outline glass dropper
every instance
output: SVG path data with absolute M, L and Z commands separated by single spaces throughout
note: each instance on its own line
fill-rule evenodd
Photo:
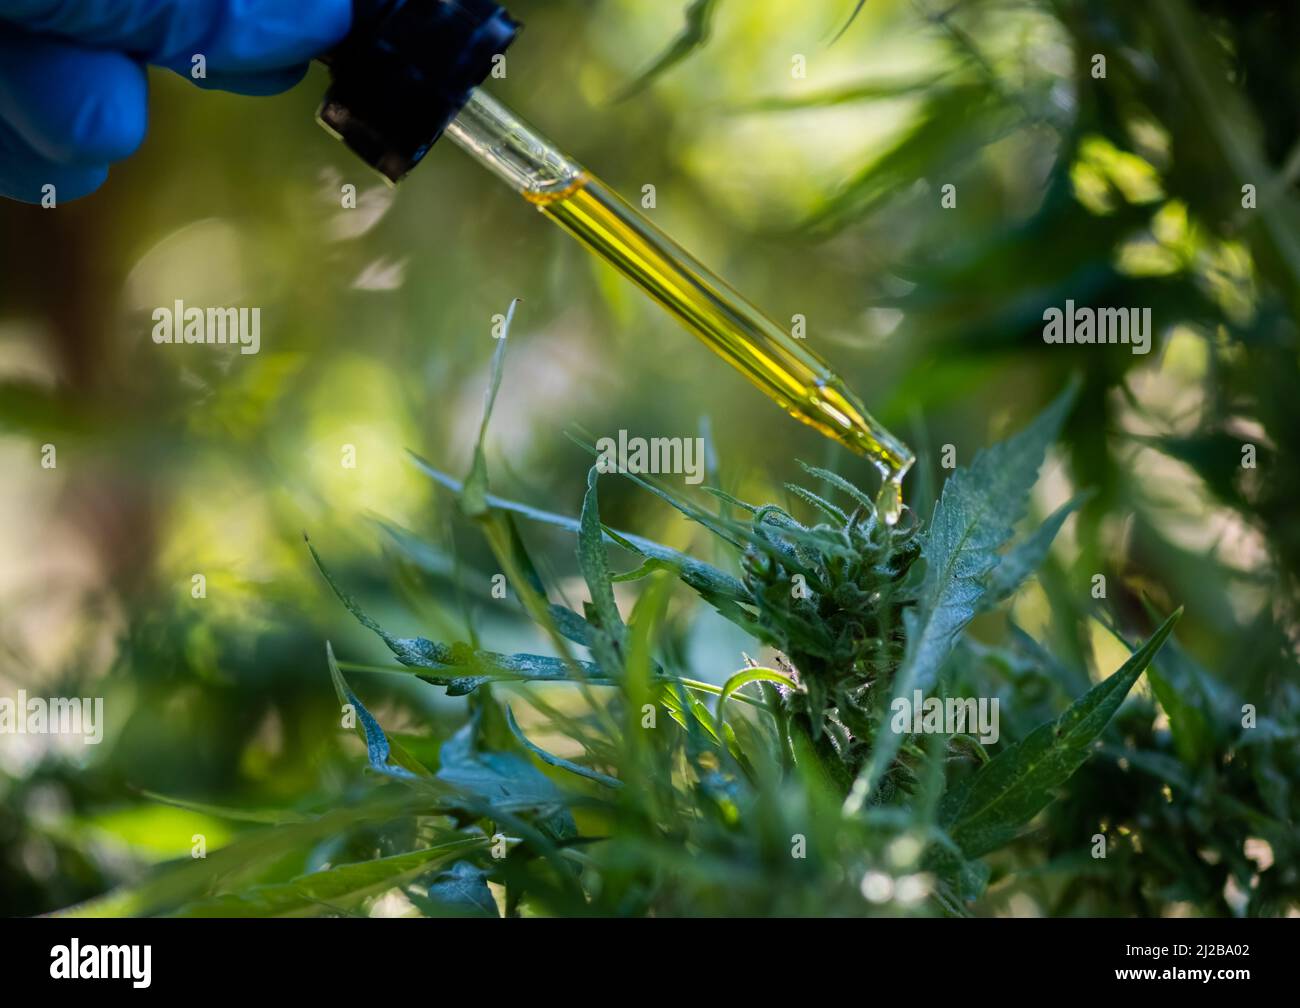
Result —
M 823 359 L 744 298 L 599 181 L 478 87 L 500 68 L 521 26 L 494 0 L 353 0 L 352 29 L 342 43 L 321 58 L 330 68 L 331 84 L 319 111 L 319 121 L 394 184 L 413 169 L 443 132 L 594 253 L 628 277 L 791 415 L 873 462 L 883 479 L 877 509 L 888 523 L 896 521 L 901 509 L 901 481 L 914 460 L 909 450 L 871 417 L 863 405 Z
M 896 522 L 901 508 L 901 481 L 915 459 L 909 449 L 879 423 L 818 354 L 771 319 L 672 240 L 604 184 L 521 121 L 514 113 L 478 88 L 446 129 L 446 135 L 589 249 L 643 289 L 707 345 L 795 417 L 871 461 L 883 477 L 877 508 L 887 523 Z

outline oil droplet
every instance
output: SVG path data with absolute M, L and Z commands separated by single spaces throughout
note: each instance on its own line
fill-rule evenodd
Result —
M 902 480 L 904 473 L 896 470 L 886 476 L 878 493 L 875 503 L 877 512 L 886 525 L 891 526 L 895 525 L 900 518 L 902 507 Z

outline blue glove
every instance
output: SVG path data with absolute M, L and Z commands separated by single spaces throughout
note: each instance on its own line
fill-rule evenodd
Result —
M 147 63 L 161 65 L 191 79 L 196 54 L 205 58 L 207 78 L 193 81 L 201 86 L 254 95 L 276 94 L 295 85 L 305 74 L 308 62 L 343 39 L 351 24 L 352 0 L 0 0 L 0 195 L 40 203 L 46 185 L 54 185 L 58 202 L 81 197 L 97 189 L 108 175 L 108 164 L 130 156 L 143 141 L 147 122 Z

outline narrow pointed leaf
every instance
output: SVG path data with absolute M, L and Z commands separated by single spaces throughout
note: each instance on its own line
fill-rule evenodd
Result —
M 337 909 L 347 909 L 366 899 L 396 887 L 425 872 L 441 861 L 484 843 L 480 836 L 458 840 L 405 854 L 363 862 L 344 865 L 300 876 L 289 882 L 255 887 L 238 894 L 229 894 L 188 904 L 174 914 L 180 917 L 248 918 L 316 916 Z
M 327 642 L 326 649 L 328 666 L 333 684 L 340 703 L 351 706 L 356 722 L 356 731 L 366 744 L 369 762 L 373 769 L 385 775 L 401 779 L 411 779 L 429 775 L 428 770 L 406 752 L 396 743 L 390 742 L 379 723 L 357 697 L 345 680 L 334 656 L 331 645 Z
M 517 722 L 510 707 L 506 705 L 505 712 L 508 726 L 519 742 L 530 752 L 549 765 L 614 789 L 622 787 L 622 782 L 615 778 L 554 755 L 541 748 L 526 737 Z
M 486 467 L 485 444 L 486 433 L 501 382 L 509 331 L 519 300 L 514 298 L 506 312 L 502 335 L 498 342 L 492 358 L 489 384 L 485 394 L 484 408 L 470 471 L 466 478 L 460 499 L 461 510 L 467 515 L 473 517 L 483 514 L 489 508 L 486 501 L 488 480 Z
M 1087 760 L 1093 745 L 1144 670 L 1148 667 L 1182 613 L 1177 609 L 1115 673 L 1088 691 L 1056 719 L 1039 726 L 1021 741 L 1008 747 L 945 797 L 942 817 L 950 835 L 968 857 L 977 857 L 1009 842 L 1054 797 L 1058 789 Z

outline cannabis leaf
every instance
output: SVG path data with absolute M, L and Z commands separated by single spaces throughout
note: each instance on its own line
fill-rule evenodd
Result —
M 519 743 L 544 762 L 559 769 L 563 769 L 589 780 L 594 781 L 610 788 L 617 789 L 623 786 L 622 781 L 555 755 L 541 748 L 526 737 L 517 722 L 510 707 L 506 704 L 504 711 L 508 727 Z
M 462 727 L 441 747 L 438 779 L 451 785 L 461 792 L 483 800 L 492 813 L 509 814 L 532 811 L 538 814 L 537 824 L 548 837 L 554 840 L 562 840 L 576 835 L 576 825 L 557 786 L 525 757 L 516 753 L 481 751 L 476 748 L 477 717 Z M 474 808 L 466 810 L 477 815 L 482 809 Z
M 215 879 L 229 890 L 250 883 L 271 865 L 304 850 L 308 850 L 325 838 L 335 837 L 366 824 L 384 823 L 398 817 L 411 815 L 428 805 L 428 797 L 406 789 L 390 789 L 376 793 L 356 805 L 338 805 L 319 815 L 298 821 L 288 818 L 270 828 L 251 830 L 222 848 L 209 851 L 205 859 L 186 858 L 160 866 L 137 881 L 89 901 L 59 911 L 57 916 L 75 918 L 136 917 L 160 913 L 211 896 Z
M 451 696 L 467 695 L 486 683 L 496 681 L 573 681 L 577 673 L 599 679 L 604 674 L 595 664 L 526 653 L 510 655 L 476 649 L 464 644 L 447 645 L 421 637 L 401 638 L 388 632 L 364 611 L 337 583 L 310 542 L 309 549 L 319 570 L 342 603 L 362 625 L 379 636 L 402 665 L 418 670 L 417 676 L 425 682 L 444 687 Z M 580 616 L 561 606 L 552 606 L 550 611 L 557 625 L 565 634 L 579 643 L 586 643 L 588 628 Z M 346 685 L 335 681 L 342 702 L 353 704 L 358 711 L 364 710 Z M 360 729 L 366 729 L 366 722 L 359 722 Z
M 486 499 L 488 483 L 484 443 L 488 426 L 502 379 L 505 353 L 509 332 L 519 300 L 515 298 L 511 303 L 505 316 L 501 336 L 492 358 L 489 383 L 485 392 L 484 407 L 470 471 L 466 478 L 460 499 L 461 510 L 468 516 L 477 518 L 488 510 Z
M 402 779 L 413 779 L 428 775 L 427 769 L 394 742 L 390 742 L 379 723 L 356 696 L 344 678 L 334 656 L 331 645 L 327 641 L 326 648 L 327 662 L 332 681 L 340 704 L 351 707 L 355 718 L 357 733 L 366 744 L 369 762 L 373 769 L 387 776 Z
M 1090 749 L 1143 671 L 1148 667 L 1182 613 L 1181 607 L 1166 619 L 1154 633 L 1115 673 L 1088 691 L 1055 720 L 1040 725 L 1020 742 L 1009 746 L 945 796 L 941 818 L 950 835 L 968 858 L 977 857 L 1009 842 L 1054 796 L 1056 791 L 1087 759 Z
M 288 882 L 254 887 L 242 893 L 224 895 L 195 902 L 180 908 L 175 915 L 182 917 L 294 917 L 315 915 L 347 908 L 370 896 L 376 895 L 403 884 L 446 858 L 484 844 L 484 838 L 472 836 L 404 854 L 340 866 L 300 876 Z
M 1072 383 L 1031 425 L 1018 434 L 979 453 L 968 469 L 958 469 L 946 484 L 921 547 L 925 568 L 915 608 L 902 614 L 907 641 L 905 654 L 893 685 L 893 697 L 910 697 L 914 690 L 928 691 L 962 630 L 978 612 L 988 576 L 999 562 L 997 550 L 1011 537 L 1013 525 L 1024 515 L 1029 494 L 1049 447 L 1053 443 L 1076 395 L 1077 383 Z M 871 757 L 858 776 L 844 806 L 850 815 L 860 810 L 882 774 L 890 766 L 902 742 L 902 735 L 889 730 L 883 716 Z
M 677 572 L 681 580 L 707 601 L 716 606 L 726 615 L 734 609 L 734 602 L 748 597 L 744 587 L 735 577 L 707 563 L 643 537 L 605 527 L 604 534 L 607 540 L 645 557 L 660 560 Z M 492 509 L 519 515 L 530 520 L 560 528 L 575 534 L 581 532 L 581 524 L 578 520 L 489 494 L 484 499 Z M 438 484 L 457 495 L 462 491 L 462 484 L 417 456 L 412 456 L 417 467 Z
M 577 549 L 579 564 L 592 599 L 588 613 L 589 645 L 598 663 L 607 675 L 617 675 L 621 671 L 626 644 L 627 632 L 616 604 L 612 586 L 612 577 L 605 551 L 603 527 L 600 522 L 597 490 L 598 470 L 594 465 L 588 472 L 587 488 L 581 513 Z

